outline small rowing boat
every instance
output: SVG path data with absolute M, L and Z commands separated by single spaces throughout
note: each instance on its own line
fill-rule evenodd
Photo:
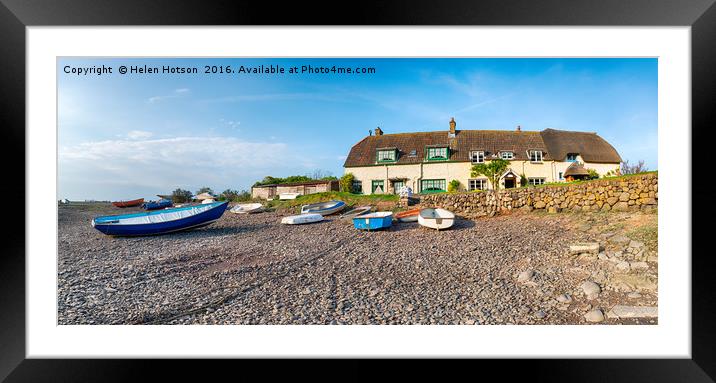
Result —
M 388 228 L 392 225 L 392 218 L 393 212 L 376 212 L 358 216 L 353 218 L 354 228 L 362 230 L 378 230 Z
M 414 222 L 418 220 L 418 216 L 420 212 L 420 208 L 416 208 L 418 209 L 415 209 L 404 211 L 397 213 L 394 215 L 397 221 L 404 222 Z
M 418 217 L 419 224 L 425 227 L 432 228 L 437 230 L 446 229 L 454 225 L 455 217 L 454 213 L 444 209 L 436 208 L 426 208 L 420 210 Z
M 145 199 L 141 198 L 139 199 L 124 201 L 120 201 L 112 202 L 112 204 L 116 207 L 120 208 L 133 207 L 141 205 L 144 201 L 144 200 Z
M 282 200 L 286 200 L 295 199 L 302 194 L 298 193 L 280 193 L 279 195 L 279 199 Z
M 343 210 L 346 206 L 345 202 L 336 200 L 325 202 L 306 205 L 303 205 L 301 209 L 301 214 L 311 213 L 320 214 L 324 216 L 333 214 Z
M 355 217 L 361 215 L 366 214 L 370 212 L 372 208 L 371 206 L 359 206 L 361 207 L 356 207 L 342 214 L 340 217 L 341 220 L 351 220 Z
M 284 217 L 281 221 L 282 224 L 288 224 L 292 225 L 299 224 L 304 224 L 318 222 L 323 220 L 323 216 L 320 214 L 303 214 L 297 215 Z
M 196 205 L 140 213 L 97 217 L 92 220 L 92 226 L 104 234 L 116 236 L 134 236 L 164 234 L 203 226 L 213 223 L 222 216 L 229 202 L 216 202 L 212 204 Z
M 155 210 L 167 208 L 172 207 L 172 200 L 163 199 L 162 200 L 145 202 L 142 206 L 145 210 Z
M 260 203 L 250 203 L 246 204 L 239 204 L 233 207 L 230 212 L 238 214 L 244 214 L 257 213 L 263 211 L 263 205 Z

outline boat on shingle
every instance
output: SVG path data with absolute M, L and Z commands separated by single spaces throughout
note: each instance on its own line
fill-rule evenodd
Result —
M 319 222 L 323 220 L 323 216 L 320 214 L 312 214 L 308 213 L 310 214 L 305 214 L 289 216 L 282 218 L 281 223 L 284 224 L 296 225 L 297 224 L 305 224 Z
M 211 204 L 196 205 L 132 214 L 105 216 L 97 217 L 92 220 L 92 226 L 104 234 L 116 236 L 134 236 L 162 234 L 190 229 L 207 225 L 213 223 L 222 216 L 229 202 L 216 202 Z
M 172 207 L 172 201 L 167 199 L 160 199 L 162 200 L 154 201 L 150 201 L 146 202 L 141 206 L 146 210 L 153 210 L 164 209 L 170 207 Z
M 392 223 L 393 213 L 384 211 L 382 212 L 378 212 L 361 215 L 353 218 L 354 228 L 362 230 L 378 230 L 387 228 L 391 227 Z
M 144 201 L 143 197 L 139 199 L 123 201 L 117 201 L 111 203 L 116 207 L 122 208 L 140 206 Z
M 400 212 L 395 214 L 395 217 L 397 221 L 404 222 L 414 222 L 418 220 L 418 217 L 420 210 L 419 208 L 415 209 Z
M 301 209 L 301 213 L 304 214 L 310 213 L 315 214 L 320 214 L 324 216 L 333 214 L 338 212 L 342 210 L 346 207 L 346 203 L 342 201 L 333 200 L 331 201 L 325 202 L 306 205 L 303 205 Z
M 367 214 L 368 213 L 372 210 L 372 206 L 360 206 L 352 209 L 342 214 L 341 213 L 340 219 L 343 220 L 351 220 L 355 217 L 361 215 Z
M 240 214 L 245 214 L 256 213 L 260 212 L 264 210 L 262 203 L 249 203 L 247 204 L 238 204 L 231 209 L 230 208 L 230 212 Z
M 418 217 L 418 221 L 420 225 L 438 230 L 450 228 L 454 224 L 455 218 L 455 214 L 445 209 L 435 208 L 426 208 L 420 210 Z

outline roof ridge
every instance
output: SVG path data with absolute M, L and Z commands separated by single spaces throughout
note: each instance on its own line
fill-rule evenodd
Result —
M 509 130 L 487 129 L 458 129 L 457 132 L 497 132 L 501 133 L 528 134 L 538 134 L 543 131 L 521 131 Z M 437 130 L 435 131 L 406 132 L 392 133 L 384 133 L 381 135 L 374 135 L 366 136 L 366 138 L 371 137 L 393 136 L 397 135 L 416 134 L 423 134 L 446 133 L 450 132 L 446 130 Z

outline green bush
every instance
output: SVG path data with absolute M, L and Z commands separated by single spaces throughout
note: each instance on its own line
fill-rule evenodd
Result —
M 341 177 L 339 183 L 339 190 L 342 192 L 347 192 L 349 193 L 353 192 L 353 183 L 355 179 L 354 175 L 351 173 L 347 173 Z
M 193 195 L 190 191 L 181 189 L 182 188 L 178 188 L 172 192 L 172 198 L 171 198 L 173 203 L 182 203 L 191 202 Z
M 460 182 L 457 180 L 452 180 L 448 185 L 448 192 L 456 192 L 460 190 Z
M 591 180 L 594 179 L 598 179 L 599 177 L 599 175 L 597 171 L 593 169 L 587 169 L 587 170 L 589 174 L 587 178 L 587 179 Z

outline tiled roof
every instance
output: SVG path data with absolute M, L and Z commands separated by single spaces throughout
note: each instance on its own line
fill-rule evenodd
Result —
M 275 184 L 257 185 L 251 187 L 257 188 L 261 188 L 281 186 L 309 186 L 327 184 L 337 184 L 339 180 L 315 180 L 313 181 L 306 181 L 289 183 Z
M 367 166 L 376 164 L 376 150 L 382 148 L 397 148 L 398 154 L 397 164 L 423 163 L 426 148 L 442 145 L 449 146 L 449 161 L 470 161 L 469 154 L 472 150 L 484 151 L 486 160 L 497 158 L 499 151 L 513 151 L 515 160 L 529 160 L 528 150 L 542 150 L 544 160 L 564 160 L 567 153 L 579 153 L 586 162 L 621 162 L 620 157 L 614 148 L 595 133 L 570 132 L 548 129 L 541 132 L 529 131 L 467 130 L 458 130 L 454 138 L 450 138 L 447 130 L 442 131 L 388 134 L 366 137 L 353 146 L 345 162 L 344 167 Z M 546 132 L 548 139 L 543 139 Z M 413 150 L 417 155 L 410 155 Z

